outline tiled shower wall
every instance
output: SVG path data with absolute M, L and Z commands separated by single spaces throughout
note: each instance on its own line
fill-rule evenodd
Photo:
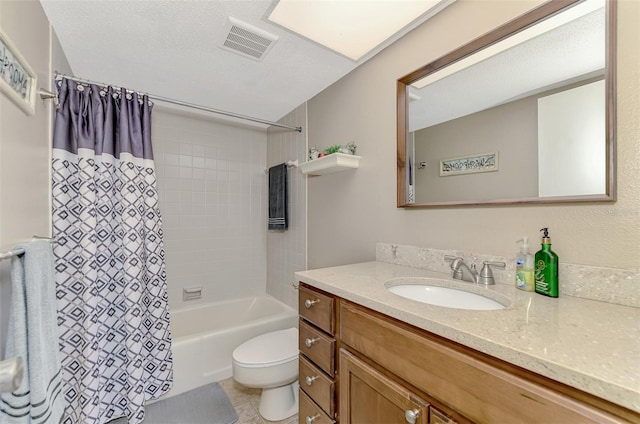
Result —
M 289 225 L 287 231 L 267 231 L 267 292 L 297 310 L 297 291 L 293 288 L 292 283 L 296 282 L 294 272 L 307 269 L 307 245 L 307 177 L 302 174 L 298 168 L 289 168 L 288 173 L 289 178 L 288 182 L 289 196 L 288 200 L 289 214 Z M 303 104 L 278 122 L 293 126 L 300 126 L 304 129 L 301 133 L 272 127 L 268 129 L 267 144 L 267 168 L 284 162 L 297 160 L 301 163 L 305 162 L 307 157 L 307 117 L 306 104 Z
M 152 135 L 161 211 L 164 225 L 167 274 L 170 308 L 178 308 L 202 302 L 220 301 L 262 294 L 266 291 L 266 176 L 265 171 L 267 130 L 161 109 L 156 106 L 153 115 Z M 183 302 L 182 288 L 202 287 L 202 299 Z

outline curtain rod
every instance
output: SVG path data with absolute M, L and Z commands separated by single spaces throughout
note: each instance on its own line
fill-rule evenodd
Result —
M 302 132 L 302 127 L 298 127 L 265 120 L 235 113 L 211 108 L 204 106 L 147 93 L 142 93 L 154 100 L 199 110 L 240 119 L 259 123 L 278 127 L 288 129 L 299 132 Z M 106 88 L 109 84 L 97 82 L 93 81 L 65 75 L 55 72 L 55 79 L 60 78 L 65 78 L 79 83 L 99 85 Z M 40 94 L 43 99 L 52 98 L 45 94 Z

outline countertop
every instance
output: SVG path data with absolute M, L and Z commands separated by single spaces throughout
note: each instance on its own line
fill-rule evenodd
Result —
M 367 262 L 356 264 L 296 272 L 297 280 L 482 352 L 636 411 L 640 413 L 640 308 L 636 308 L 574 297 L 549 298 L 535 293 L 521 291 L 510 285 L 500 284 L 486 287 L 450 279 L 450 274 L 378 262 Z M 490 311 L 462 310 L 430 305 L 401 297 L 388 291 L 385 284 L 395 284 L 391 279 L 414 278 L 444 279 L 440 284 L 469 291 L 474 291 L 510 305 L 506 309 Z

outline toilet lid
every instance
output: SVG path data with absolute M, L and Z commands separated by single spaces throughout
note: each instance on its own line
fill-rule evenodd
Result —
M 276 365 L 296 359 L 298 356 L 298 328 L 290 328 L 288 329 L 266 333 L 246 341 L 235 349 L 232 355 L 233 359 L 239 364 L 247 367 L 253 366 Z

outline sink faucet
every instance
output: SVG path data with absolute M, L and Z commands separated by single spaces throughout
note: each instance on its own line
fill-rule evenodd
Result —
M 478 275 L 475 264 L 472 264 L 470 268 L 461 257 L 456 257 L 452 259 L 450 266 L 453 272 L 452 278 L 477 283 L 477 279 Z
M 502 268 L 506 267 L 505 262 L 499 262 L 483 261 L 483 267 L 479 273 L 477 272 L 475 264 L 473 264 L 469 267 L 461 257 L 446 255 L 445 260 L 451 261 L 450 266 L 453 272 L 452 278 L 472 282 L 478 284 L 493 285 L 495 282 L 491 266 Z

